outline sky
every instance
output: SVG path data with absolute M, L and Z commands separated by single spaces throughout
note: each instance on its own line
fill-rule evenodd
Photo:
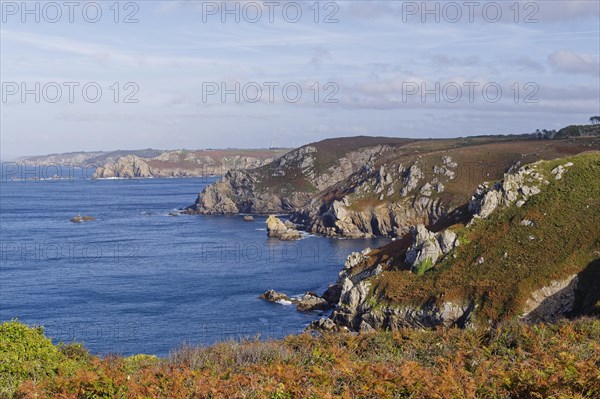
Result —
M 0 78 L 2 83 L 0 125 L 0 159 L 8 160 L 21 156 L 61 152 L 151 148 L 170 149 L 293 147 L 331 137 L 366 135 L 424 138 L 438 138 L 486 134 L 516 134 L 588 123 L 591 116 L 600 115 L 600 3 L 596 1 L 245 1 L 27 1 L 1 1 Z

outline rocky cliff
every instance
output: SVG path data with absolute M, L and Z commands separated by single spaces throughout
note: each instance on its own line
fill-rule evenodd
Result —
M 221 182 L 207 187 L 198 197 L 195 204 L 188 208 L 188 213 L 213 214 L 255 213 L 259 214 L 282 213 L 290 214 L 292 221 L 308 232 L 326 236 L 351 238 L 366 237 L 401 237 L 410 231 L 411 227 L 420 224 L 432 228 L 453 223 L 466 217 L 466 206 L 472 194 L 482 182 L 501 178 L 512 167 L 535 161 L 568 155 L 591 149 L 600 149 L 600 142 L 594 138 L 570 141 L 516 140 L 508 138 L 489 137 L 445 140 L 410 140 L 360 137 L 327 140 L 302 147 L 292 151 L 268 165 L 253 170 L 237 171 L 226 174 Z
M 160 155 L 164 151 L 151 149 L 143 150 L 127 150 L 107 151 L 85 152 L 75 152 L 35 156 L 23 157 L 16 159 L 15 162 L 21 162 L 27 164 L 42 166 L 66 166 L 95 169 L 109 163 L 114 163 L 120 158 L 129 155 L 134 155 L 141 158 L 151 158 Z
M 320 196 L 313 198 L 309 204 L 293 214 L 292 220 L 306 228 L 310 232 L 327 236 L 339 236 L 351 238 L 383 236 L 396 237 L 405 234 L 411 226 L 419 223 L 434 224 L 455 208 L 439 195 L 444 192 L 448 182 L 456 178 L 458 164 L 449 156 L 438 156 L 435 166 L 428 166 L 419 160 L 410 160 L 406 163 L 391 162 L 375 167 L 367 165 L 344 181 L 332 187 Z
M 94 178 L 138 178 L 161 177 L 180 177 L 203 176 L 224 175 L 230 171 L 252 169 L 268 164 L 286 151 L 284 150 L 218 150 L 190 151 L 179 150 L 162 152 L 157 156 L 149 158 L 143 158 L 131 155 L 121 157 L 114 161 L 110 161 L 95 170 Z
M 312 145 L 303 146 L 288 153 L 269 164 L 256 169 L 243 171 L 233 171 L 225 175 L 222 181 L 206 188 L 198 197 L 195 204 L 187 209 L 189 213 L 208 214 L 251 213 L 290 213 L 304 206 L 318 193 L 345 179 L 365 166 L 372 164 L 375 160 L 396 147 L 405 144 L 409 140 L 373 138 L 356 138 L 355 142 L 350 139 L 328 140 Z
M 356 331 L 366 331 L 374 329 L 396 329 L 401 327 L 470 326 L 488 326 L 510 317 L 520 317 L 529 321 L 549 321 L 581 314 L 600 314 L 600 202 L 600 152 L 595 152 L 562 159 L 537 162 L 514 169 L 497 182 L 482 184 L 473 195 L 469 203 L 466 223 L 433 232 L 422 225 L 415 226 L 402 238 L 382 248 L 350 254 L 336 282 L 325 295 L 336 308 L 330 318 L 313 323 L 314 328 L 336 329 L 345 328 Z

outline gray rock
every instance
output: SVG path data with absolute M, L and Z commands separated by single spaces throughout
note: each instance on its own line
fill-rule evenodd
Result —
M 310 324 L 309 329 L 318 330 L 328 332 L 337 331 L 340 329 L 339 328 L 331 318 L 321 318 L 321 319 L 314 321 Z
M 320 310 L 325 310 L 330 308 L 331 306 L 326 300 L 311 292 L 307 292 L 297 303 L 297 310 L 305 312 L 309 311 Z
M 430 183 L 427 183 L 421 187 L 420 193 L 423 195 L 428 197 L 431 196 L 433 187 L 432 186 Z
M 552 281 L 549 285 L 536 290 L 531 295 L 525 304 L 524 310 L 521 317 L 530 322 L 554 322 L 558 319 L 566 315 L 573 310 L 575 303 L 576 291 L 578 287 L 578 277 L 574 274 L 563 280 Z
M 405 197 L 412 191 L 416 188 L 420 180 L 424 178 L 424 175 L 422 171 L 419 167 L 416 161 L 409 169 L 404 178 L 403 182 L 404 186 L 401 191 L 401 196 Z
M 445 230 L 436 234 L 430 231 L 423 225 L 417 225 L 413 230 L 413 243 L 407 250 L 405 258 L 405 263 L 414 269 L 419 265 L 425 262 L 430 262 L 431 266 L 435 265 L 440 257 L 449 253 L 458 245 L 457 234 L 449 230 Z
M 438 234 L 437 237 L 441 249 L 444 254 L 447 254 L 452 251 L 455 247 L 459 245 L 457 234 L 451 231 L 446 229 Z
M 276 302 L 281 300 L 290 301 L 290 299 L 286 294 L 282 293 L 272 290 L 268 290 L 260 295 L 259 297 L 270 302 Z

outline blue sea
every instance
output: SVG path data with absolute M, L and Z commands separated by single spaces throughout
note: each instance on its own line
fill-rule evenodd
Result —
M 81 342 L 95 354 L 115 353 L 125 355 L 144 353 L 164 356 L 184 344 L 206 345 L 225 340 L 250 338 L 273 339 L 300 332 L 312 321 L 323 315 L 317 312 L 301 313 L 292 306 L 269 303 L 257 298 L 263 292 L 272 289 L 299 296 L 309 290 L 321 293 L 335 281 L 347 255 L 353 251 L 383 245 L 387 240 L 340 240 L 306 235 L 301 241 L 283 242 L 266 238 L 265 218 L 258 218 L 253 222 L 244 222 L 241 216 L 169 216 L 174 210 L 192 204 L 202 188 L 218 179 L 214 178 L 148 179 L 142 180 L 90 180 L 92 171 L 69 168 L 36 168 L 3 164 L 0 197 L 1 262 L 0 267 L 0 321 L 16 319 L 31 325 L 42 325 L 54 342 Z M 69 220 L 75 215 L 91 215 L 96 221 L 74 223 Z

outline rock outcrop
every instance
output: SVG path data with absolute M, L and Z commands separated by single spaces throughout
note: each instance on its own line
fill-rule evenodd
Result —
M 294 228 L 281 221 L 280 219 L 272 215 L 267 218 L 266 222 L 267 228 L 267 233 L 268 237 L 272 238 L 276 238 L 283 241 L 296 240 L 301 238 L 301 234 Z
M 444 230 L 438 233 L 434 233 L 430 231 L 423 225 L 417 225 L 413 230 L 413 243 L 406 253 L 405 259 L 405 263 L 410 266 L 411 270 L 419 273 L 423 273 L 433 266 L 441 257 L 450 253 L 455 247 L 459 245 L 456 233 L 449 230 Z
M 567 151 L 564 145 L 577 147 L 576 151 L 589 150 L 590 145 L 572 143 L 555 146 L 535 141 L 513 143 L 491 138 L 457 142 L 395 141 L 379 138 L 347 138 L 327 140 L 304 146 L 290 152 L 268 165 L 255 169 L 226 174 L 221 182 L 206 187 L 186 212 L 201 214 L 290 214 L 290 219 L 307 232 L 324 236 L 350 238 L 375 237 L 401 237 L 410 231 L 411 226 L 422 224 L 430 228 L 439 225 L 447 225 L 471 217 L 469 213 L 485 218 L 498 207 L 512 203 L 522 207 L 529 198 L 538 194 L 547 180 L 539 181 L 535 172 L 524 169 L 515 175 L 512 165 L 555 157 L 559 151 Z M 508 176 L 496 187 L 487 182 L 481 185 L 467 206 L 472 193 L 483 180 L 502 178 L 504 172 Z M 554 175 L 563 176 L 559 168 Z
M 538 168 L 539 162 L 531 164 L 521 167 L 517 171 L 504 174 L 504 179 L 493 184 L 487 183 L 482 183 L 472 197 L 468 207 L 474 219 L 480 218 L 484 219 L 493 213 L 496 208 L 501 207 L 507 207 L 513 204 L 520 208 L 532 197 L 539 194 L 544 186 L 550 184 Z M 572 162 L 568 162 L 563 165 L 559 165 L 551 171 L 556 180 L 560 180 L 569 167 L 573 166 Z
M 89 216 L 82 216 L 78 215 L 70 219 L 71 222 L 76 223 L 80 223 L 90 221 L 95 221 L 96 219 L 95 217 Z
M 400 164 L 391 164 L 374 169 L 367 166 L 316 198 L 292 215 L 292 220 L 312 233 L 328 236 L 354 238 L 382 236 L 387 237 L 397 237 L 406 234 L 413 225 L 421 224 L 432 225 L 456 209 L 438 197 L 444 190 L 447 183 L 455 178 L 454 169 L 458 166 L 449 155 L 438 158 L 439 165 L 433 167 L 430 180 L 426 180 L 421 162 L 417 160 L 409 166 Z M 331 192 L 336 192 L 337 196 L 331 199 Z
M 352 253 L 348 258 L 339 276 L 336 286 L 340 287 L 340 293 L 335 304 L 335 309 L 330 318 L 332 324 L 323 319 L 313 322 L 311 328 L 333 331 L 344 329 L 364 332 L 376 329 L 396 329 L 404 327 L 415 327 L 415 328 L 458 325 L 464 328 L 468 323 L 475 306 L 467 301 L 463 304 L 448 302 L 437 303 L 433 301 L 429 301 L 420 305 L 402 305 L 392 306 L 373 300 L 370 279 L 383 273 L 387 266 L 379 263 L 368 268 L 370 249 L 364 251 Z
M 530 322 L 553 322 L 560 318 L 565 317 L 571 313 L 575 306 L 575 300 L 578 283 L 578 278 L 575 273 L 565 279 L 558 281 L 553 281 L 547 286 L 541 288 L 533 292 L 525 304 L 525 308 L 521 317 Z
M 150 166 L 144 159 L 134 155 L 128 155 L 118 159 L 113 163 L 108 163 L 103 167 L 98 168 L 94 174 L 94 178 L 146 178 L 153 177 L 154 175 Z
M 268 290 L 258 297 L 267 301 L 282 304 L 295 304 L 298 311 L 305 312 L 323 310 L 331 309 L 331 304 L 324 299 L 313 292 L 306 292 L 301 298 L 289 297 L 288 295 L 272 290 Z

